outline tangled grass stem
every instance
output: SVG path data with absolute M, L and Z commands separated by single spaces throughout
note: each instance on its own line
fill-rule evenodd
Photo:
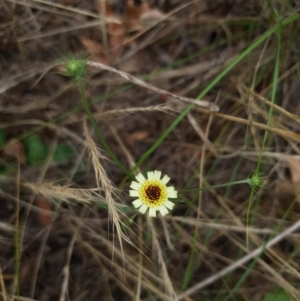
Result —
M 87 115 L 89 120 L 92 125 L 95 132 L 102 145 L 111 158 L 117 165 L 126 175 L 126 176 L 132 180 L 134 178 L 132 175 L 124 166 L 118 159 L 108 145 L 100 132 L 96 123 L 95 119 L 94 119 L 89 107 L 86 97 L 83 80 L 78 81 L 78 87 L 80 92 L 82 103 Z
M 180 194 L 187 192 L 197 191 L 213 189 L 221 188 L 230 186 L 242 184 L 246 184 L 250 185 L 251 181 L 251 179 L 247 178 L 246 179 L 232 182 L 220 184 L 212 186 L 207 187 L 203 187 L 199 188 L 189 189 L 178 191 L 179 195 Z

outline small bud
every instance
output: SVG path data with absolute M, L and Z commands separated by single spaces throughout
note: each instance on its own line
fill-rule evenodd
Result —
M 262 177 L 258 174 L 260 173 L 255 172 L 252 176 L 253 177 L 246 179 L 248 180 L 248 184 L 252 187 L 250 188 L 258 188 L 262 186 L 264 179 L 264 177 Z
M 81 79 L 85 76 L 86 72 L 86 62 L 85 60 L 75 59 L 70 59 L 66 64 L 66 75 L 70 76 L 71 77 L 76 81 L 80 80 Z

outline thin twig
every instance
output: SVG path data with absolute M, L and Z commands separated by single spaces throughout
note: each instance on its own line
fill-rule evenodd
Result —
M 114 68 L 98 62 L 88 61 L 87 60 L 87 65 L 91 66 L 112 72 L 119 75 L 120 76 L 131 82 L 135 83 L 135 84 L 140 86 L 151 90 L 159 94 L 179 100 L 185 102 L 194 104 L 205 108 L 212 111 L 218 111 L 219 107 L 216 105 L 207 101 L 188 98 L 173 94 L 165 90 L 160 89 L 135 77 L 127 73 L 118 70 Z
M 48 71 L 55 66 L 59 64 L 60 63 L 55 62 L 54 63 L 46 64 L 42 64 L 35 66 L 35 67 L 28 70 L 23 71 L 11 76 L 6 76 L 4 79 L 0 80 L 0 94 L 4 93 L 5 92 L 9 89 L 21 83 L 22 82 L 42 73 L 44 73 Z
M 8 300 L 7 295 L 7 294 L 4 281 L 3 276 L 2 269 L 0 265 L 0 282 L 1 288 L 3 299 L 3 301 L 7 301 Z
M 277 243 L 289 235 L 293 232 L 300 228 L 300 220 L 276 236 L 267 243 L 254 250 L 245 256 L 213 275 L 205 279 L 199 283 L 193 286 L 178 296 L 178 300 L 182 300 L 187 296 L 192 294 L 201 289 L 213 283 L 246 263 L 257 256 L 261 255 L 265 250 L 270 248 Z
M 67 295 L 68 291 L 69 282 L 70 272 L 70 267 L 71 259 L 73 251 L 74 245 L 78 237 L 78 233 L 79 233 L 81 227 L 80 224 L 79 224 L 74 232 L 72 239 L 71 239 L 67 250 L 67 254 L 65 266 L 64 265 L 63 272 L 64 277 L 63 279 L 61 291 L 59 301 L 65 301 L 65 296 Z M 86 206 L 84 206 L 81 211 L 79 216 L 81 219 L 84 215 L 86 211 Z
M 157 234 L 152 220 L 151 218 L 147 218 L 147 222 L 151 231 L 152 235 L 152 241 L 153 247 L 156 251 L 162 279 L 162 284 L 164 285 L 165 293 L 169 296 L 169 300 L 176 301 L 177 301 L 177 296 L 175 291 L 171 280 L 167 269 L 166 263 L 164 259 L 163 254 L 161 247 L 157 238 Z

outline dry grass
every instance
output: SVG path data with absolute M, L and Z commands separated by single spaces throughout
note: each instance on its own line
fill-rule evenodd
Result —
M 119 194 L 113 183 L 109 179 L 103 166 L 104 160 L 105 162 L 105 157 L 101 154 L 99 149 L 91 138 L 87 128 L 87 124 L 84 122 L 84 133 L 86 141 L 86 146 L 89 152 L 90 152 L 91 160 L 94 169 L 96 182 L 99 189 L 103 190 L 105 198 L 107 202 L 108 206 L 109 215 L 112 219 L 113 225 L 115 225 L 112 230 L 114 233 L 114 227 L 116 228 L 118 238 L 122 252 L 123 252 L 123 245 L 122 240 L 130 242 L 127 236 L 123 232 L 121 227 L 123 223 L 122 222 L 119 215 L 119 211 L 116 206 L 115 199 Z
M 299 25 L 296 21 L 268 36 L 225 74 L 225 70 L 259 39 L 278 24 L 297 14 L 300 8 L 296 1 L 189 1 L 144 1 L 140 6 L 129 0 L 127 11 L 120 1 L 108 6 L 103 2 L 86 1 L 2 0 L 0 4 L 0 286 L 1 300 L 149 300 L 262 301 L 280 288 L 294 300 L 299 300 L 300 259 L 299 236 L 300 135 L 299 76 Z M 128 192 L 130 181 L 115 163 L 90 126 L 90 120 L 83 109 L 81 97 L 76 85 L 65 73 L 64 57 L 82 58 L 84 52 L 89 52 L 84 87 L 90 110 L 100 132 L 117 159 L 132 173 L 158 169 L 169 176 L 177 190 L 194 189 L 246 179 L 258 167 L 265 181 L 253 191 L 246 184 L 181 193 L 173 211 L 166 217 L 149 218 L 134 211 Z M 16 232 L 20 239 L 20 256 L 16 259 Z M 18 277 L 20 296 L 15 296 Z M 19 273 L 14 266 L 18 258 L 20 262 Z M 43 152 L 43 158 L 36 164 L 35 159 Z M 19 216 L 20 232 L 15 226 Z

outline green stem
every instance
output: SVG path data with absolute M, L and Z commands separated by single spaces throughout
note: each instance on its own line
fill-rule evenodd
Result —
M 98 128 L 97 124 L 91 113 L 87 100 L 84 87 L 83 80 L 79 80 L 79 89 L 83 105 L 89 120 L 92 125 L 97 136 L 102 145 L 108 154 L 111 158 L 117 165 L 126 175 L 126 176 L 132 180 L 135 178 L 132 175 L 117 158 L 106 142 Z
M 225 68 L 214 78 L 198 96 L 197 98 L 200 99 L 204 97 L 221 79 L 241 61 L 270 36 L 289 24 L 299 19 L 300 15 L 296 14 L 284 20 L 279 24 L 275 26 L 263 34 L 259 37 L 247 48 L 243 51 Z M 148 150 L 142 155 L 132 170 L 133 171 L 139 167 L 158 147 L 165 139 L 171 132 L 190 111 L 194 108 L 195 104 L 189 104 L 182 112 L 164 132 Z
M 215 189 L 225 187 L 236 185 L 243 184 L 250 184 L 250 181 L 247 177 L 247 179 L 236 181 L 233 182 L 220 184 L 212 186 L 205 187 L 192 189 L 183 190 L 179 191 L 179 193 L 183 193 L 187 192 L 196 191 L 212 189 Z

